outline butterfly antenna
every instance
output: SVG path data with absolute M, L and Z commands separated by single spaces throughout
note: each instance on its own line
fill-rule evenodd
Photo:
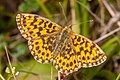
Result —
M 76 25 L 79 25 L 85 23 L 90 23 L 94 21 L 95 20 L 86 20 L 88 21 L 83 21 Z M 75 25 L 77 24 L 73 24 L 71 25 Z
M 88 22 L 93 22 L 93 20 L 87 20 L 89 21 L 85 21 L 78 23 L 80 24 L 71 24 L 67 27 L 70 28 L 72 31 L 72 26 L 77 25 L 78 25 Z
M 63 6 L 61 3 L 62 2 L 59 2 L 60 6 L 61 6 L 62 10 L 66 23 L 67 23 L 67 19 L 65 13 Z

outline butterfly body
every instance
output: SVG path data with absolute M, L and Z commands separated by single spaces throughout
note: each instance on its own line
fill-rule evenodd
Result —
M 67 75 L 76 71 L 82 67 L 85 68 L 87 68 L 99 65 L 104 62 L 107 58 L 103 51 L 99 48 L 99 46 L 87 38 L 81 35 L 76 34 L 71 30 L 71 26 L 67 26 L 64 28 L 57 24 L 47 19 L 34 14 L 29 14 L 21 13 L 23 14 L 18 14 L 16 17 L 17 24 L 20 31 L 23 37 L 28 40 L 29 49 L 36 60 L 41 63 L 48 63 L 52 62 L 56 69 L 58 69 L 62 74 Z

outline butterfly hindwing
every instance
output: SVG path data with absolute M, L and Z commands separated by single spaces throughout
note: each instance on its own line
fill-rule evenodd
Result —
M 33 55 L 35 59 L 36 60 L 41 63 L 47 63 L 52 62 L 53 58 L 53 53 L 56 43 L 56 36 L 45 36 L 45 37 L 37 39 L 31 40 L 28 41 L 29 48 L 31 52 L 32 56 Z
M 73 48 L 72 48 L 70 43 L 66 44 L 62 44 L 65 46 L 63 48 L 65 49 L 61 50 L 58 54 L 57 52 L 57 56 L 54 58 L 53 63 L 53 64 L 57 70 L 58 69 L 63 75 L 69 75 L 69 74 L 74 72 L 81 68 L 81 63 L 78 63 L 77 56 L 76 57 L 75 52 Z

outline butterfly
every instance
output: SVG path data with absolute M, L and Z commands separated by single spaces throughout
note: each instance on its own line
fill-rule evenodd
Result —
M 28 41 L 28 45 L 32 55 L 34 56 L 35 60 L 36 60 L 41 63 L 48 63 L 52 62 L 55 67 L 58 71 L 64 75 L 68 75 L 74 72 L 79 70 L 81 68 L 87 68 L 100 65 L 102 63 L 105 61 L 106 61 L 107 57 L 103 51 L 101 50 L 99 46 L 87 38 L 81 35 L 74 33 L 70 27 L 71 26 L 62 27 L 59 25 L 47 19 L 35 14 L 19 13 L 18 15 L 17 13 L 16 19 L 18 28 L 24 38 Z

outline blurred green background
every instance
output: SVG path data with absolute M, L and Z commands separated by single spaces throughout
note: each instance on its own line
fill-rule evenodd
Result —
M 103 36 L 107 35 L 107 33 L 111 32 L 115 29 L 119 28 L 119 23 L 120 25 L 119 19 L 110 23 L 110 21 L 114 16 L 112 12 L 119 12 L 120 10 L 119 0 L 108 0 L 110 1 L 102 0 L 77 0 L 81 3 L 80 4 L 74 0 L 1 0 L 0 2 L 0 80 L 2 80 L 1 78 L 3 77 L 7 80 L 15 80 L 12 75 L 11 73 L 7 73 L 5 68 L 9 67 L 9 65 L 5 52 L 5 45 L 7 48 L 7 50 L 9 54 L 11 64 L 15 67 L 16 72 L 19 72 L 19 74 L 15 76 L 17 80 L 50 80 L 53 76 L 53 80 L 57 80 L 57 70 L 51 65 L 53 64 L 41 64 L 34 60 L 33 56 L 31 55 L 27 45 L 27 40 L 24 39 L 21 35 L 17 27 L 15 19 L 17 13 L 33 13 L 45 17 L 58 24 L 64 27 L 65 26 L 71 24 L 73 25 L 73 31 L 77 33 L 85 36 L 94 41 Z M 103 50 L 106 54 L 108 58 L 107 61 L 99 66 L 87 69 L 83 69 L 83 68 L 67 77 L 67 80 L 120 80 L 118 75 L 120 72 L 120 31 L 117 31 L 117 32 L 102 40 L 97 42 L 97 43 Z M 65 17 L 63 14 L 63 8 L 64 9 Z M 62 5 L 62 8 L 59 3 L 60 1 Z M 67 21 L 65 18 L 66 15 Z M 93 14 L 90 13 L 92 12 Z

